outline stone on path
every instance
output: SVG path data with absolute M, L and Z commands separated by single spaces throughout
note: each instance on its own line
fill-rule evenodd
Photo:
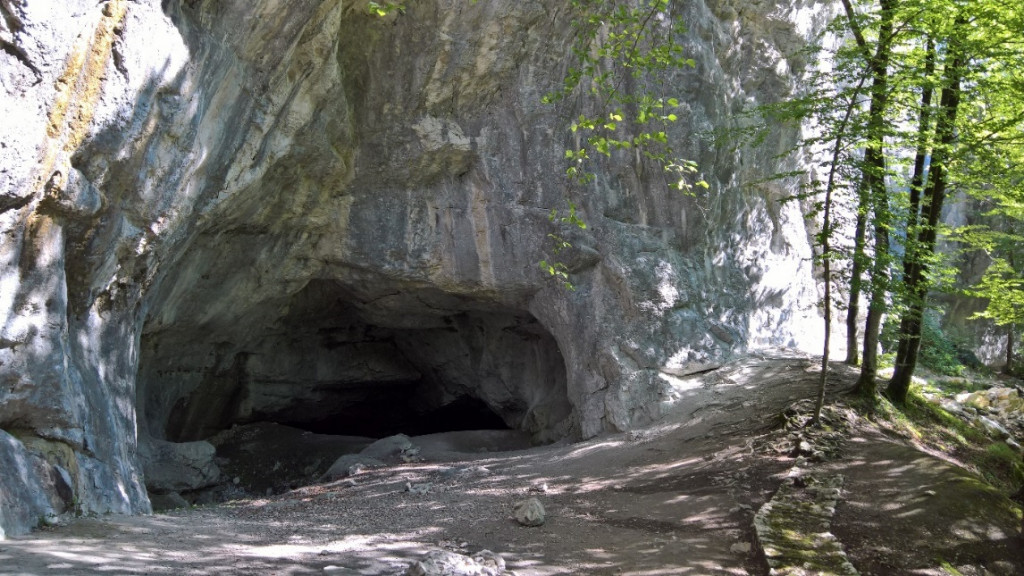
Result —
M 545 520 L 545 511 L 543 506 L 537 498 L 530 498 L 518 503 L 515 508 L 514 513 L 515 518 L 518 523 L 525 526 L 539 526 L 544 524 Z
M 346 454 L 339 457 L 321 477 L 320 481 L 331 481 L 356 475 L 360 472 L 369 468 L 384 467 L 385 463 L 378 459 L 360 454 Z
M 453 552 L 442 550 L 436 550 L 428 553 L 424 559 L 412 563 L 405 572 L 406 576 L 514 576 L 513 572 L 505 571 L 505 561 L 501 556 L 488 550 L 483 550 L 471 556 L 467 556 Z
M 360 453 L 361 456 L 373 458 L 391 464 L 399 464 L 416 460 L 419 453 L 419 448 L 413 444 L 410 438 L 404 434 L 398 434 L 377 440 L 365 448 Z

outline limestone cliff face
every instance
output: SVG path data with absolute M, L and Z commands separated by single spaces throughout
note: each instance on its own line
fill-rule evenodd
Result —
M 166 485 L 193 489 L 217 475 L 209 466 L 176 485 L 160 464 L 189 462 L 207 450 L 201 440 L 233 424 L 265 420 L 330 430 L 380 431 L 426 417 L 463 398 L 484 404 L 508 426 L 531 432 L 539 440 L 586 437 L 649 422 L 670 402 L 686 401 L 681 377 L 753 348 L 784 346 L 815 348 L 817 292 L 803 216 L 782 184 L 750 184 L 780 169 L 774 157 L 794 136 L 779 130 L 762 149 L 740 152 L 710 146 L 707 131 L 732 124 L 743 106 L 784 97 L 805 63 L 789 59 L 823 23 L 825 7 L 801 0 L 680 2 L 696 67 L 668 79 L 683 103 L 674 139 L 699 166 L 711 190 L 693 199 L 668 191 L 661 177 L 625 155 L 606 164 L 593 192 L 573 197 L 589 227 L 572 235 L 572 292 L 555 285 L 537 266 L 555 229 L 546 214 L 565 203 L 563 152 L 571 142 L 567 126 L 581 103 L 541 104 L 541 96 L 559 85 L 569 63 L 572 29 L 564 0 L 416 0 L 404 14 L 371 18 L 359 3 L 333 0 L 14 1 L 0 36 L 10 48 L 1 53 L 0 289 L 0 455 L 36 472 L 16 476 L 0 468 L 0 527 L 17 533 L 42 516 L 67 511 L 137 513 L 149 510 L 143 469 Z M 18 492 L 48 494 L 28 501 Z

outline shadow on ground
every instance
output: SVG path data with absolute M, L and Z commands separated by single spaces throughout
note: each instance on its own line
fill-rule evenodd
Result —
M 801 358 L 749 359 L 689 381 L 672 413 L 651 429 L 573 444 L 445 461 L 427 461 L 365 472 L 347 481 L 303 487 L 281 495 L 147 517 L 89 519 L 0 543 L 0 574 L 234 574 L 401 574 L 409 563 L 437 547 L 468 554 L 486 548 L 502 555 L 519 576 L 574 574 L 602 575 L 765 574 L 768 567 L 754 545 L 752 517 L 785 479 L 793 460 L 766 447 L 781 412 L 796 400 L 811 396 L 817 380 L 814 364 Z M 856 430 L 842 458 L 821 464 L 823 470 L 845 474 L 848 480 L 833 528 L 863 574 L 940 574 L 941 561 L 970 569 L 983 566 L 995 573 L 1024 574 L 1017 528 L 1019 523 L 1004 499 L 946 462 L 865 430 Z M 532 495 L 541 499 L 549 514 L 544 526 L 520 527 L 511 517 L 515 503 Z M 837 367 L 833 389 L 846 390 L 855 376 Z

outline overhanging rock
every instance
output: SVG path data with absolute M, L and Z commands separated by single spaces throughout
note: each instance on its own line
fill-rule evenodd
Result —
M 727 0 L 679 5 L 690 32 L 683 40 L 697 66 L 666 78 L 682 103 L 670 136 L 710 183 L 708 196 L 670 194 L 657 170 L 624 153 L 602 164 L 592 191 L 567 192 L 563 164 L 577 103 L 543 104 L 541 96 L 562 84 L 574 35 L 564 0 L 522 2 L 421 0 L 382 20 L 342 0 L 226 2 L 169 0 L 37 1 L 5 4 L 21 27 L 3 38 L 19 45 L 25 59 L 0 51 L 0 107 L 6 147 L 0 148 L 0 287 L 0 427 L 60 455 L 82 512 L 148 512 L 138 442 L 198 440 L 228 422 L 265 418 L 288 419 L 329 398 L 336 415 L 384 390 L 423 385 L 419 406 L 435 408 L 460 395 L 480 402 L 507 424 L 547 439 L 588 437 L 652 421 L 670 392 L 660 374 L 693 372 L 756 346 L 814 346 L 804 327 L 818 316 L 808 234 L 798 205 L 779 201 L 794 192 L 780 182 L 747 187 L 791 166 L 777 166 L 776 151 L 788 148 L 796 134 L 778 128 L 764 150 L 729 151 L 699 136 L 731 122 L 743 106 L 783 98 L 805 63 L 792 56 L 825 22 L 823 6 L 798 2 L 750 4 Z M 566 256 L 575 290 L 567 292 L 539 270 L 551 233 L 565 233 L 576 248 Z M 561 231 L 547 218 L 551 209 L 564 207 L 568 194 L 589 226 L 586 231 Z

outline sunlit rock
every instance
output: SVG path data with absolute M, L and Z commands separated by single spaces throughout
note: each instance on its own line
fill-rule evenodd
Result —
M 0 148 L 0 312 L 0 429 L 23 431 L 58 448 L 81 512 L 140 513 L 150 511 L 139 454 L 162 453 L 147 442 L 198 442 L 236 425 L 275 422 L 318 432 L 355 435 L 430 434 L 438 422 L 516 429 L 541 442 L 589 437 L 655 421 L 668 397 L 686 401 L 662 374 L 686 376 L 756 348 L 817 348 L 818 296 L 806 223 L 790 182 L 763 180 L 794 165 L 779 165 L 777 154 L 795 142 L 796 131 L 780 128 L 766 135 L 766 147 L 741 151 L 715 145 L 706 137 L 714 128 L 733 127 L 742 108 L 785 97 L 806 65 L 796 53 L 828 19 L 822 5 L 738 3 L 726 0 L 680 6 L 689 31 L 683 40 L 697 66 L 666 78 L 681 103 L 670 136 L 711 187 L 694 198 L 668 191 L 660 172 L 624 153 L 604 163 L 590 192 L 566 192 L 564 151 L 573 144 L 568 122 L 580 113 L 575 102 L 543 105 L 541 96 L 562 84 L 574 36 L 564 1 L 512 2 L 421 0 L 382 20 L 343 0 L 261 0 L 250 2 L 37 0 L 10 4 L 25 28 L 6 39 L 20 43 L 27 61 L 0 51 L 0 113 L 5 147 Z M 574 247 L 564 254 L 575 290 L 567 290 L 539 269 L 552 233 L 564 234 Z M 566 208 L 568 194 L 589 228 L 563 231 L 547 218 L 552 208 Z

